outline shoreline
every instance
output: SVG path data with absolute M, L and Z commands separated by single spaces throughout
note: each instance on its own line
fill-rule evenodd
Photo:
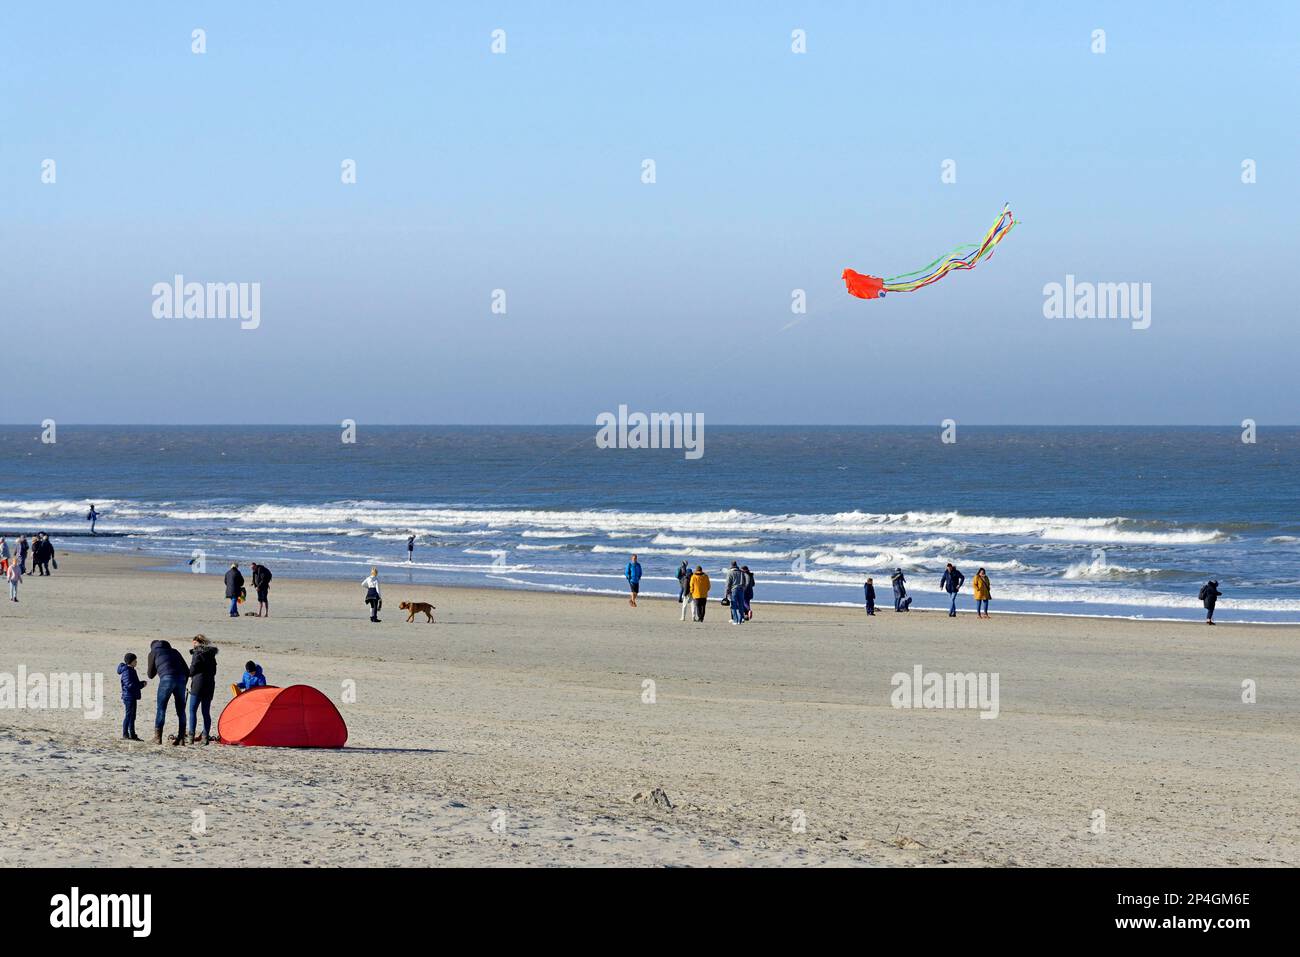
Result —
M 1177 625 L 1198 624 L 1204 627 L 1203 619 L 1111 614 L 1074 613 L 1054 611 L 999 610 L 995 606 L 990 613 L 997 616 L 1075 620 L 1117 621 Z M 436 583 L 421 583 L 419 587 L 444 590 L 524 593 L 598 599 L 627 597 L 627 591 L 569 590 L 559 586 L 553 588 L 495 585 L 488 583 L 471 585 Z M 139 571 L 162 575 L 193 574 L 182 564 L 168 568 L 159 562 L 178 559 L 140 549 L 138 557 L 121 553 L 93 553 L 65 547 L 67 553 L 98 560 L 108 558 L 140 562 Z M 786 600 L 766 600 L 755 598 L 754 606 L 841 609 L 859 609 L 865 615 L 865 602 L 802 602 Z M 1300 622 L 1257 621 L 1230 619 L 1216 620 L 1214 627 L 1300 628 Z M 389 562 L 374 559 L 356 563 L 359 580 L 371 566 L 379 566 L 381 579 L 406 566 L 399 559 Z M 341 577 L 283 574 L 272 568 L 275 580 L 326 583 L 347 583 L 349 579 Z M 967 603 L 959 606 L 959 614 L 974 614 L 969 579 L 960 595 Z M 670 593 L 643 593 L 639 600 L 678 604 Z M 914 607 L 908 614 L 937 614 L 948 617 L 943 608 Z M 877 601 L 877 616 L 893 612 L 892 605 Z M 714 606 L 725 590 L 710 593 L 710 607 Z M 1220 603 L 1218 614 L 1231 613 L 1231 609 Z M 219 567 L 223 562 L 228 567 L 230 558 L 215 561 Z M 247 567 L 248 561 L 240 559 L 241 570 Z

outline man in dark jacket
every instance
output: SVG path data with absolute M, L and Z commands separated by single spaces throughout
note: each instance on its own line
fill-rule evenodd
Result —
M 949 617 L 957 617 L 956 605 L 957 595 L 964 582 L 964 575 L 951 563 L 947 563 L 945 571 L 941 579 L 941 586 L 951 597 Z
M 232 563 L 224 578 L 225 586 L 225 597 L 230 600 L 230 608 L 229 613 L 230 617 L 239 617 L 238 600 L 244 585 L 244 578 L 238 567 L 238 563 Z
M 167 709 L 169 701 L 174 700 L 179 726 L 177 735 L 170 740 L 173 745 L 183 745 L 185 741 L 185 715 L 184 711 L 185 683 L 189 676 L 189 668 L 182 655 L 165 640 L 156 640 L 151 643 L 147 664 L 147 678 L 159 678 L 155 721 L 154 744 L 161 744 Z
M 189 726 L 189 744 L 197 743 L 197 711 L 201 708 L 203 720 L 203 743 L 209 745 L 211 720 L 210 707 L 215 692 L 218 648 L 202 635 L 197 635 L 192 640 L 191 659 L 189 668 L 190 680 L 188 704 Z
M 266 566 L 254 563 L 251 565 L 252 577 L 252 583 L 256 591 L 258 604 L 257 617 L 269 617 L 269 586 L 273 575 Z
M 876 595 L 872 578 L 868 578 L 864 584 L 864 594 L 866 609 L 866 613 L 870 616 L 874 616 L 875 612 L 874 613 Z
M 1222 594 L 1218 589 L 1216 580 L 1210 580 L 1200 590 L 1199 597 L 1207 611 L 1206 622 L 1209 625 L 1214 625 L 1213 616 L 1217 599 Z

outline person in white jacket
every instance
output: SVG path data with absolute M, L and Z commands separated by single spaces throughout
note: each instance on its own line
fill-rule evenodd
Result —
M 365 603 L 371 607 L 371 622 L 379 622 L 378 613 L 382 603 L 380 593 L 380 586 L 377 568 L 372 567 L 370 575 L 361 582 L 367 588 Z

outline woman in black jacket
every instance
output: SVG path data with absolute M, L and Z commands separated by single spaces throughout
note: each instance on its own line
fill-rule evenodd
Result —
M 197 710 L 201 708 L 203 720 L 203 741 L 205 745 L 210 743 L 210 728 L 211 722 L 210 707 L 216 687 L 217 649 L 203 634 L 195 636 L 192 641 L 190 672 L 190 685 L 188 706 L 189 724 L 189 744 L 195 744 L 197 740 Z

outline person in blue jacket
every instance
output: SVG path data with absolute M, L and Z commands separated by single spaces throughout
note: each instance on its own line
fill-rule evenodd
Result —
M 965 579 L 963 574 L 951 563 L 947 563 L 944 573 L 941 579 L 941 587 L 951 596 L 950 617 L 957 617 L 956 602 L 958 593 Z
M 639 590 L 639 585 L 642 575 L 642 568 L 638 560 L 638 556 L 634 553 L 625 568 L 625 575 L 630 587 L 631 595 L 629 602 L 631 606 L 636 607 Z
M 173 702 L 179 723 L 177 736 L 168 739 L 172 745 L 185 745 L 185 711 L 186 683 L 190 675 L 190 670 L 182 655 L 165 640 L 152 641 L 147 663 L 147 677 L 159 679 L 153 743 L 161 744 L 168 705 Z
M 138 741 L 142 740 L 137 736 L 135 726 L 138 702 L 141 697 L 141 689 L 147 685 L 147 681 L 141 681 L 136 671 L 137 656 L 133 653 L 127 653 L 116 669 L 121 681 L 121 694 L 125 713 L 122 728 L 122 739 Z
M 236 694 L 244 692 L 256 687 L 267 687 L 267 680 L 261 666 L 254 661 L 250 660 L 245 663 L 245 671 L 240 680 L 232 686 Z

